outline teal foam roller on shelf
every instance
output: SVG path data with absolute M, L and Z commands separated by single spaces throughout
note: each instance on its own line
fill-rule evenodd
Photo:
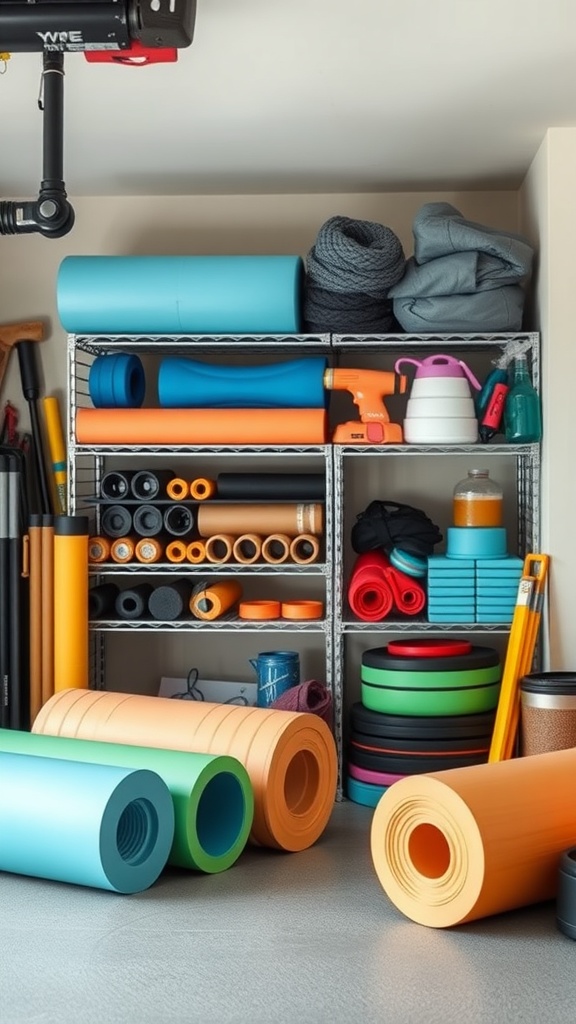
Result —
M 497 558 L 506 556 L 507 534 L 506 527 L 447 527 L 447 552 L 451 558 L 471 559 L 484 557 Z
M 272 334 L 299 333 L 301 325 L 302 292 L 304 265 L 301 256 L 285 255 L 207 255 L 143 256 L 67 256 L 61 262 L 57 277 L 57 310 L 62 327 L 70 333 L 79 334 Z
M 237 759 L 226 755 L 212 755 L 134 745 L 101 742 L 35 732 L 0 729 L 0 752 L 56 758 L 65 761 L 118 766 L 131 769 L 146 769 L 154 772 L 168 785 L 175 811 L 174 836 L 168 860 L 172 865 L 206 873 L 216 873 L 228 869 L 238 858 L 247 844 L 253 821 L 254 803 L 252 786 L 246 769 Z
M 166 785 L 156 773 L 146 770 L 133 770 L 110 765 L 92 764 L 14 753 L 0 753 L 0 870 L 128 894 L 143 891 L 155 882 L 166 864 L 174 836 L 174 812 L 172 798 Z
M 161 361 L 158 376 L 158 399 L 162 408 L 326 408 L 328 392 L 324 387 L 324 376 L 328 363 L 327 358 L 310 356 L 306 358 L 256 366 L 237 366 L 213 365 L 186 358 L 168 357 Z

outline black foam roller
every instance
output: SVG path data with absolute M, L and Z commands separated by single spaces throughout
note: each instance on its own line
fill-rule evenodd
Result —
M 134 471 L 110 471 L 103 476 L 100 486 L 100 496 L 109 500 L 116 501 L 130 498 L 130 484 L 131 480 L 134 475 Z
M 119 592 L 115 602 L 115 609 L 117 614 L 120 619 L 129 620 L 134 620 L 142 618 L 148 612 L 148 602 L 154 588 L 148 583 L 143 583 L 132 588 Z
M 169 535 L 175 537 L 182 537 L 192 532 L 194 525 L 194 516 L 192 510 L 180 502 L 175 502 L 167 507 L 164 512 L 164 528 Z
M 157 497 L 165 497 L 167 484 L 176 474 L 170 470 L 162 470 L 155 472 L 144 470 L 134 474 L 131 480 L 131 489 L 133 497 L 145 501 L 150 501 Z
M 110 611 L 114 609 L 115 602 L 119 592 L 119 587 L 113 583 L 106 583 L 90 588 L 88 597 L 89 607 L 89 617 L 93 619 L 106 617 Z
M 148 537 L 157 536 L 163 531 L 163 515 L 161 510 L 156 506 L 149 504 L 144 504 L 137 507 L 133 514 L 133 528 L 135 533 L 142 537 Z
M 248 500 L 270 500 L 323 501 L 325 497 L 325 479 L 323 474 L 309 473 L 220 473 L 217 478 L 217 495 L 219 499 Z
M 183 580 L 178 580 L 173 583 L 156 587 L 150 596 L 148 603 L 148 609 L 154 619 L 162 621 L 173 621 L 180 618 L 189 613 L 189 603 L 193 588 L 190 582 Z
M 132 516 L 129 510 L 123 506 L 119 505 L 111 505 L 104 508 L 101 518 L 101 533 L 112 538 L 118 538 L 128 536 L 132 530 Z

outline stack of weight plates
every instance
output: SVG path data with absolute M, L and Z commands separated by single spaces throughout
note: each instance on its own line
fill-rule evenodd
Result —
M 499 652 L 492 648 L 474 645 L 467 640 L 420 638 L 391 642 L 386 646 L 365 651 L 362 657 L 361 680 L 362 700 L 351 707 L 347 793 L 351 800 L 374 807 L 388 786 L 404 776 L 482 763 L 487 761 L 500 685 L 501 669 Z

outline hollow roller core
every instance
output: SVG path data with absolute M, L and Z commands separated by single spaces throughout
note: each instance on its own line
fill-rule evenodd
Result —
M 232 557 L 235 537 L 233 535 L 221 534 L 216 534 L 207 538 L 204 547 L 204 556 L 206 560 L 212 563 L 228 562 Z M 187 552 L 187 557 L 191 561 L 189 554 L 191 544 Z
M 0 777 L 11 782 L 0 787 L 0 870 L 124 893 L 141 892 L 155 882 L 166 864 L 174 837 L 174 812 L 172 799 L 165 783 L 155 772 L 106 764 L 70 763 L 63 760 L 20 753 L 1 752 L 0 757 Z
M 290 546 L 290 556 L 295 563 L 300 564 L 309 564 L 316 561 L 319 557 L 320 545 L 318 538 L 311 534 L 302 534 L 292 539 Z
M 254 800 L 248 774 L 239 761 L 231 757 L 99 742 L 50 735 L 41 729 L 37 718 L 33 734 L 11 730 L 0 730 L 0 751 L 54 758 L 64 761 L 117 765 L 123 768 L 147 769 L 156 773 L 168 786 L 174 806 L 174 837 L 168 860 L 172 865 L 209 873 L 216 873 L 227 869 L 235 862 L 247 843 L 253 819 Z
M 242 564 L 251 564 L 257 561 L 261 557 L 262 543 L 262 539 L 258 534 L 243 534 L 235 539 L 233 547 L 233 558 L 238 562 Z
M 330 729 L 319 716 L 306 713 L 187 701 L 101 691 L 72 690 L 59 694 L 45 704 L 34 724 L 33 731 L 105 741 L 227 755 L 237 758 L 247 770 L 254 791 L 255 809 L 251 838 L 260 845 L 292 851 L 304 850 L 316 841 L 327 825 L 335 799 L 337 778 L 336 746 Z
M 208 499 L 216 494 L 216 481 L 208 478 L 196 478 L 190 482 L 190 496 L 195 500 L 204 500 Z
M 418 923 L 434 927 L 448 927 L 553 898 L 556 892 L 558 863 L 562 852 L 570 846 L 576 833 L 576 806 L 573 799 L 573 781 L 576 768 L 576 748 L 555 752 L 405 778 L 393 784 L 376 808 L 371 827 L 371 852 L 376 873 L 387 895 L 401 912 Z
M 290 537 L 283 534 L 271 534 L 263 539 L 261 552 L 262 560 L 270 564 L 282 564 L 289 558 L 290 552 Z

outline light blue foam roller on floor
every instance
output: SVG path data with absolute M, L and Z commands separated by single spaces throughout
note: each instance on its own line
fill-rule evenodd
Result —
M 386 791 L 390 787 L 361 782 L 349 776 L 347 778 L 347 794 L 349 799 L 354 802 L 362 805 L 375 808 Z
M 155 882 L 166 864 L 174 836 L 174 814 L 172 798 L 167 786 L 155 772 L 10 753 L 0 753 L 0 870 L 128 894 L 143 891 Z
M 57 280 L 57 308 L 62 327 L 71 334 L 272 334 L 299 333 L 301 325 L 302 290 L 304 267 L 302 257 L 289 255 L 251 256 L 68 256 L 60 264 Z
M 324 408 L 327 403 L 327 393 L 323 382 L 328 360 L 323 357 L 310 357 L 257 366 L 228 366 L 207 364 L 191 359 L 168 357 L 161 362 L 158 375 L 158 396 L 161 407 L 178 408 Z

